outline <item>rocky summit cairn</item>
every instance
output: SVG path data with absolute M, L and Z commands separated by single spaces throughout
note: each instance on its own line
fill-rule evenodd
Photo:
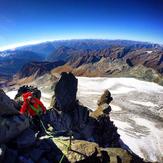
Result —
M 94 117 L 97 121 L 96 127 L 94 135 L 96 135 L 96 138 L 98 142 L 101 146 L 108 147 L 121 147 L 120 142 L 120 136 L 117 132 L 117 128 L 110 119 L 110 118 L 109 114 L 111 110 L 110 103 L 113 99 L 111 96 L 111 93 L 107 90 L 106 89 L 100 98 L 97 103 L 98 107 L 97 108 L 94 112 L 91 112 L 91 117 Z
M 104 92 L 98 101 L 97 105 L 98 103 L 98 107 L 99 106 L 103 104 L 110 104 L 110 103 L 113 99 L 111 96 L 111 94 L 109 90 L 105 90 Z
M 51 163 L 55 162 L 64 163 L 86 162 L 91 163 L 116 163 L 120 162 L 125 163 L 143 163 L 144 161 L 127 148 L 123 148 L 126 146 L 121 140 L 116 127 L 110 119 L 110 114 L 111 108 L 109 104 L 112 100 L 111 94 L 107 89 L 99 100 L 97 109 L 93 112 L 89 109 L 81 104 L 77 99 L 76 95 L 77 93 L 77 87 L 78 81 L 72 73 L 62 73 L 60 79 L 56 83 L 54 89 L 53 107 L 47 111 L 47 114 L 40 117 L 42 122 L 42 127 L 45 129 L 39 133 L 34 129 L 32 123 L 30 123 L 28 118 L 19 114 L 15 107 L 17 104 L 12 100 L 1 90 L 0 93 L 0 162 L 11 163 Z

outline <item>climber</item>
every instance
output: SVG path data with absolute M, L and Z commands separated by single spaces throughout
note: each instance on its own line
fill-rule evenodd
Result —
M 23 95 L 23 99 L 24 101 L 22 106 L 20 110 L 20 113 L 23 114 L 24 114 L 30 117 L 32 121 L 32 122 L 37 130 L 41 130 L 40 117 L 42 114 L 46 114 L 46 109 L 42 102 L 37 98 L 33 96 L 34 95 L 30 92 L 25 93 Z
M 20 113 L 29 115 L 31 117 L 37 116 L 43 113 L 45 114 L 46 113 L 46 109 L 42 102 L 37 98 L 32 96 L 34 95 L 30 92 L 28 92 L 23 94 L 23 99 L 24 101 L 22 106 L 20 110 Z
M 16 107 L 16 109 L 20 111 L 21 107 L 22 106 L 24 101 L 23 98 L 23 94 L 27 93 L 28 92 L 32 92 L 33 97 L 35 97 L 40 100 L 41 96 L 41 91 L 37 89 L 37 87 L 25 85 L 19 88 L 17 93 L 14 99 L 17 104 Z

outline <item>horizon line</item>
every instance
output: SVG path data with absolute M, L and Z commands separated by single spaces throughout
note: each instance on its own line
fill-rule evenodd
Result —
M 127 39 L 116 39 L 100 38 L 67 38 L 65 39 L 57 39 L 41 40 L 40 41 L 38 40 L 29 41 L 25 42 L 21 42 L 13 44 L 8 45 L 1 47 L 0 48 L 0 52 L 1 52 L 9 50 L 17 50 L 15 49 L 20 48 L 26 46 L 38 45 L 44 43 L 50 42 L 61 41 L 82 40 L 103 40 L 114 41 L 119 40 L 124 41 L 128 41 L 139 42 L 153 44 L 157 44 L 161 46 L 163 46 L 163 43 L 158 43 L 150 41 L 142 41 Z

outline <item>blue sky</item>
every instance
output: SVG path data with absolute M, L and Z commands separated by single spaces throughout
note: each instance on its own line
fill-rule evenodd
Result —
M 163 44 L 163 0 L 91 0 L 23 0 L 0 0 L 0 49 L 8 47 L 40 42 L 45 41 L 51 40 L 66 39 L 91 38 L 114 39 L 124 39 L 144 41 L 154 42 Z

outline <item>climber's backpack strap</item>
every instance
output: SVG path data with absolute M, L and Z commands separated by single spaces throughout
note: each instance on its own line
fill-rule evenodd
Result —
M 39 104 L 39 108 L 37 109 L 32 105 L 30 103 L 30 108 L 34 111 L 35 111 L 36 114 L 39 115 L 42 113 L 42 110 Z

